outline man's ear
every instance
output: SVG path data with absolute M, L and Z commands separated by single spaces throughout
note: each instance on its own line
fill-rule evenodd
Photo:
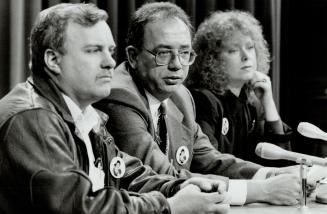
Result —
M 46 65 L 49 69 L 50 71 L 54 73 L 54 75 L 59 75 L 61 73 L 61 69 L 59 65 L 60 60 L 61 58 L 61 54 L 58 53 L 58 52 L 51 49 L 47 49 L 44 54 L 44 60 Z
M 139 50 L 133 46 L 129 46 L 125 48 L 127 59 L 130 65 L 133 69 L 135 69 L 137 64 L 137 57 L 139 53 Z

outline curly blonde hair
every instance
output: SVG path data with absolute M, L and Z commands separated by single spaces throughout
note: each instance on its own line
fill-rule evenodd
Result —
M 257 59 L 257 68 L 259 71 L 267 74 L 270 67 L 270 55 L 267 43 L 263 36 L 262 28 L 258 20 L 256 20 L 249 12 L 234 10 L 232 11 L 217 11 L 212 14 L 201 23 L 195 35 L 193 43 L 193 47 L 198 56 L 190 70 L 189 78 L 185 84 L 191 87 L 204 87 L 218 94 L 223 94 L 226 90 L 229 80 L 228 76 L 225 72 L 225 64 L 220 56 L 222 49 L 222 43 L 232 35 L 236 30 L 251 37 L 254 43 Z

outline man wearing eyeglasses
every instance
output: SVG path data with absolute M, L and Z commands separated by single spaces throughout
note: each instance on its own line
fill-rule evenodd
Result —
M 197 173 L 205 174 L 214 179 L 221 179 L 216 176 L 220 175 L 235 179 L 267 178 L 267 174 L 279 174 L 281 169 L 268 169 L 256 164 L 244 161 L 228 154 L 222 154 L 213 148 L 207 137 L 195 121 L 195 106 L 189 91 L 183 86 L 183 82 L 187 77 L 190 65 L 194 62 L 196 55 L 192 48 L 192 27 L 188 17 L 182 9 L 170 2 L 145 4 L 136 11 L 128 32 L 126 53 L 128 61 L 123 63 L 116 68 L 112 84 L 112 92 L 108 98 L 96 104 L 96 106 L 110 115 L 110 121 L 107 125 L 110 131 L 114 135 L 118 147 L 129 154 L 139 157 L 145 164 L 149 165 L 157 172 L 163 174 L 170 174 L 178 177 L 191 176 L 204 176 Z M 228 180 L 229 192 L 232 196 L 232 204 L 241 204 L 261 201 L 276 204 L 283 204 L 288 205 L 297 203 L 300 196 L 300 189 L 299 180 L 296 175 L 279 175 L 263 180 Z

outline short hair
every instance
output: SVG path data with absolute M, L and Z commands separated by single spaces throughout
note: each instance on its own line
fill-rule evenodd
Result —
M 46 50 L 50 48 L 59 52 L 62 54 L 65 54 L 64 42 L 65 40 L 65 32 L 69 21 L 79 24 L 83 26 L 92 26 L 98 22 L 102 20 L 106 21 L 108 17 L 107 12 L 98 8 L 93 4 L 77 3 L 79 4 L 65 3 L 61 3 L 41 11 L 32 29 L 30 37 L 30 51 L 31 59 L 30 63 L 31 69 L 33 73 L 37 73 L 42 72 L 45 65 L 44 58 L 44 54 Z
M 144 28 L 147 23 L 168 18 L 174 17 L 179 19 L 185 23 L 189 29 L 191 37 L 193 37 L 193 27 L 191 23 L 188 15 L 178 6 L 172 3 L 168 2 L 156 2 L 152 3 L 147 3 L 143 5 L 136 11 L 132 17 L 131 23 L 130 23 L 128 31 L 126 40 L 127 46 L 131 45 L 135 47 L 140 49 L 143 45 L 144 41 Z
M 223 94 L 226 90 L 229 80 L 225 72 L 225 67 L 224 62 L 220 57 L 222 49 L 222 43 L 232 35 L 236 30 L 251 37 L 254 43 L 257 59 L 257 70 L 267 74 L 270 67 L 270 55 L 267 43 L 263 36 L 262 28 L 258 20 L 253 17 L 250 13 L 237 10 L 223 12 L 221 11 L 216 11 L 201 23 L 194 37 L 193 47 L 198 56 L 190 71 L 189 79 L 187 81 L 187 85 L 206 88 L 218 94 Z

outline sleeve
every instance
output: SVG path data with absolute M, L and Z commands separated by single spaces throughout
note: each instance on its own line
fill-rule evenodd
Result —
M 87 175 L 81 168 L 79 164 L 83 161 L 77 154 L 72 136 L 66 124 L 61 120 L 59 116 L 46 110 L 37 109 L 25 111 L 11 118 L 1 130 L 1 136 L 4 136 L 1 143 L 0 165 L 1 169 L 0 183 L 7 185 L 0 194 L 0 198 L 7 200 L 8 206 L 15 207 L 15 203 L 21 203 L 21 207 L 28 207 L 38 213 L 147 213 L 154 210 L 160 213 L 170 213 L 169 205 L 166 199 L 162 193 L 156 191 L 142 194 L 129 192 L 112 186 L 108 186 L 96 192 L 92 192 L 91 183 Z M 144 167 L 140 166 L 133 171 L 126 179 L 130 180 L 129 189 L 142 191 L 143 185 L 151 184 L 151 182 L 161 178 L 146 175 Z M 173 188 L 172 178 L 166 178 L 167 182 L 163 182 L 159 185 L 153 185 L 152 188 L 171 192 Z M 152 187 L 145 189 L 148 191 Z
M 123 178 L 122 177 L 120 181 L 121 185 L 120 187 L 130 191 L 142 193 L 146 193 L 152 191 L 157 191 L 161 192 L 164 196 L 168 197 L 172 197 L 176 192 L 180 190 L 180 184 L 186 180 L 184 179 L 177 179 L 170 175 L 164 174 L 157 174 L 151 167 L 147 165 L 143 165 L 139 158 L 131 156 L 124 152 L 119 151 L 119 154 L 124 161 L 126 166 L 126 171 Z
M 211 92 L 207 93 L 206 94 L 206 90 L 202 90 L 192 89 L 191 92 L 195 103 L 196 109 L 196 122 L 199 124 L 203 131 L 208 137 L 212 145 L 217 149 L 219 148 L 221 129 L 221 124 L 220 124 L 222 120 L 221 116 L 222 114 L 222 106 L 218 105 L 220 104 L 214 101 L 217 100 Z
M 284 123 L 280 120 L 276 121 L 268 122 L 265 122 L 264 129 L 264 139 L 265 141 L 273 143 L 284 149 L 289 150 L 291 150 L 291 145 L 290 141 L 293 133 L 292 129 L 286 124 Z
M 250 103 L 249 107 L 252 115 L 257 119 L 258 125 L 257 129 L 256 131 L 258 135 L 257 138 L 258 141 L 264 141 L 272 143 L 282 148 L 287 150 L 291 150 L 291 145 L 290 141 L 292 137 L 293 133 L 293 131 L 290 126 L 289 126 L 280 119 L 281 120 L 273 121 L 266 121 L 264 118 L 264 111 L 262 106 L 260 102 L 255 96 L 254 94 L 250 94 Z
M 232 179 L 251 179 L 254 175 L 262 166 L 251 162 L 245 161 L 234 156 L 230 154 L 220 152 L 213 147 L 210 142 L 208 138 L 202 131 L 199 125 L 196 123 L 196 130 L 194 148 L 193 147 L 194 152 L 191 169 L 192 172 L 207 173 L 217 174 L 228 177 Z

